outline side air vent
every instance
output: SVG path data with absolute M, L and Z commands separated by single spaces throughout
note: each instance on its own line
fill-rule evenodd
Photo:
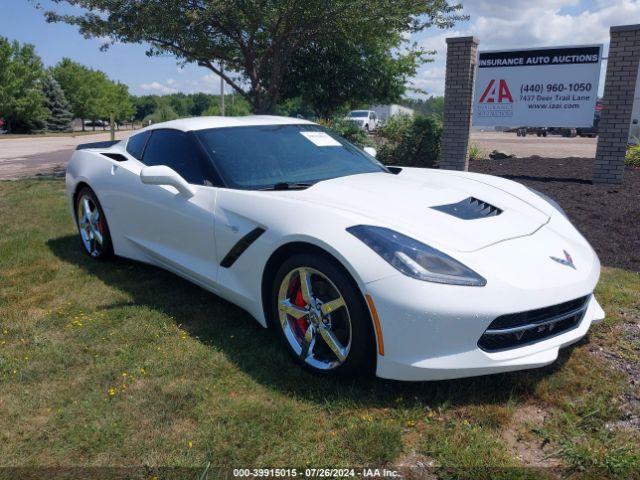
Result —
M 123 162 L 128 160 L 124 155 L 117 153 L 104 153 L 104 152 L 100 154 L 119 162 Z
M 500 215 L 503 211 L 501 209 L 474 197 L 469 197 L 459 202 L 438 206 L 431 207 L 431 208 L 464 220 L 470 220 Z

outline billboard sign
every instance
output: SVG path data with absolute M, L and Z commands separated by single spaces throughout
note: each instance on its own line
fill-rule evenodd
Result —
M 559 47 L 479 52 L 473 108 L 473 125 L 479 126 L 588 127 L 593 125 L 602 56 L 602 45 Z

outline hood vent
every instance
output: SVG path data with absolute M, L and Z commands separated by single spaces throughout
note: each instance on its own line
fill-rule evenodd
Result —
M 469 197 L 459 202 L 438 206 L 431 207 L 432 209 L 437 210 L 463 220 L 471 220 L 499 215 L 504 211 L 486 202 L 480 200 L 474 197 Z

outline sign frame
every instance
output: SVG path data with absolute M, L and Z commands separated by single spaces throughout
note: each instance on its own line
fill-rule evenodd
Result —
M 601 74 L 603 44 L 589 44 L 489 50 L 478 52 L 472 109 L 472 126 L 533 127 L 568 127 L 573 128 L 593 126 Z M 507 65 L 489 66 L 481 65 L 484 56 L 495 57 L 488 59 L 510 63 Z M 596 61 L 591 57 L 597 54 Z M 568 61 L 572 57 L 575 61 Z

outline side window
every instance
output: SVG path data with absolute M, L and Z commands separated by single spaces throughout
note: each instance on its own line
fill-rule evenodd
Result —
M 154 130 L 144 152 L 143 163 L 148 166 L 159 165 L 164 165 L 170 167 L 182 176 L 189 183 L 200 185 L 210 184 L 210 182 L 205 182 L 205 176 L 203 172 L 202 159 L 201 153 L 194 143 L 194 139 L 188 134 L 182 131 L 166 129 Z
M 127 152 L 135 158 L 141 160 L 147 142 L 151 134 L 151 131 L 146 131 L 132 136 L 128 139 L 126 148 Z

